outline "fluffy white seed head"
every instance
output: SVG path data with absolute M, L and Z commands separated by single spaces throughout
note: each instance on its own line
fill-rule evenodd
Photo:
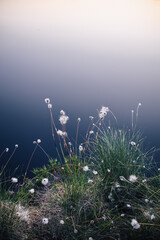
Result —
M 64 221 L 62 220 L 60 220 L 60 224 L 64 225 Z
M 15 144 L 15 148 L 18 148 L 18 144 Z
M 136 146 L 136 143 L 133 141 L 132 141 L 129 143 L 133 146 Z
M 9 150 L 9 148 L 6 148 L 5 151 L 8 152 Z
M 81 120 L 81 118 L 78 118 L 77 121 L 80 122 Z
M 49 103 L 48 106 L 49 110 L 50 109 L 52 108 L 52 104 Z
M 65 114 L 64 110 L 61 110 L 60 113 L 61 115 L 65 115 Z
M 80 152 L 83 151 L 83 146 L 81 145 L 79 145 L 79 150 Z
M 84 166 L 83 169 L 83 171 L 86 171 L 84 172 L 89 171 L 89 167 L 88 166 Z
M 41 182 L 45 187 L 47 185 L 49 181 L 48 182 L 48 178 L 43 178 Z
M 99 117 L 102 121 L 104 118 L 107 114 L 109 112 L 109 108 L 104 106 L 102 106 L 101 110 L 99 112 Z
M 50 99 L 49 98 L 45 98 L 45 101 L 44 99 L 45 103 L 49 104 L 50 103 Z
M 123 176 L 121 176 L 119 177 L 121 181 L 126 181 L 125 177 Z
M 48 218 L 43 218 L 42 220 L 42 224 L 45 224 L 43 225 L 48 224 L 49 221 Z
M 77 234 L 78 232 L 78 230 L 76 229 L 74 229 L 74 233 Z
M 37 143 L 41 143 L 41 139 L 37 139 Z
M 140 227 L 140 225 L 136 219 L 132 219 L 131 224 L 134 229 L 139 229 Z
M 32 194 L 34 194 L 35 190 L 34 189 L 30 189 L 29 192 Z
M 134 183 L 135 182 L 137 181 L 137 177 L 134 175 L 130 175 L 129 177 L 129 181 Z
M 61 125 L 65 125 L 69 119 L 69 117 L 65 115 L 61 115 L 59 118 L 59 120 L 61 124 Z
M 96 175 L 98 174 L 98 172 L 94 170 L 93 169 L 93 174 Z
M 88 183 L 93 183 L 93 181 L 94 180 L 90 179 L 89 178 Z
M 14 177 L 11 178 L 12 183 L 17 183 L 18 181 L 18 179 Z

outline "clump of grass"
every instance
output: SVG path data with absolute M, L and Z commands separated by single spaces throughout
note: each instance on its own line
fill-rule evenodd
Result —
M 77 239 L 92 240 L 119 239 L 123 240 L 146 239 L 151 240 L 160 238 L 160 210 L 159 206 L 160 196 L 159 186 L 160 178 L 156 165 L 153 160 L 154 149 L 146 152 L 143 148 L 143 140 L 140 133 L 135 129 L 133 119 L 134 115 L 132 110 L 132 130 L 119 130 L 113 127 L 104 125 L 104 119 L 110 113 L 117 122 L 116 117 L 108 107 L 102 107 L 98 113 L 98 117 L 94 123 L 94 118 L 90 115 L 91 123 L 91 128 L 88 128 L 85 141 L 78 146 L 78 133 L 80 125 L 80 118 L 78 118 L 76 134 L 76 142 L 74 147 L 71 142 L 66 131 L 66 124 L 69 118 L 62 109 L 60 112 L 60 116 L 59 120 L 63 130 L 58 130 L 53 117 L 52 106 L 48 98 L 44 100 L 48 104 L 51 120 L 51 127 L 53 140 L 57 154 L 57 159 L 51 159 L 40 144 L 41 140 L 33 141 L 36 145 L 29 161 L 21 186 L 17 185 L 12 197 L 7 199 L 8 193 L 5 195 L 8 202 L 12 202 L 13 208 L 8 208 L 8 205 L 4 204 L 4 197 L 0 199 L 2 208 L 0 220 L 5 231 L 6 236 L 1 229 L 3 235 L 9 240 L 14 228 L 18 229 L 18 231 L 14 231 L 15 239 L 27 239 L 31 240 L 44 239 L 60 239 L 64 240 Z M 35 176 L 33 179 L 27 178 L 27 172 L 35 151 L 39 147 L 49 159 L 48 165 L 33 170 Z M 136 124 L 138 120 L 138 113 L 140 105 L 138 105 L 136 113 Z M 19 184 L 14 181 L 13 184 Z

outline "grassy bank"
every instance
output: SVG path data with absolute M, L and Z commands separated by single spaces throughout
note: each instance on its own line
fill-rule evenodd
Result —
M 104 107 L 99 111 L 97 119 L 90 116 L 91 126 L 88 130 L 84 142 L 79 145 L 77 143 L 80 118 L 78 120 L 76 133 L 76 143 L 74 144 L 70 141 L 66 131 L 66 125 L 69 118 L 62 109 L 59 120 L 62 126 L 62 130 L 57 129 L 53 118 L 52 107 L 49 99 L 45 99 L 49 109 L 51 120 L 51 126 L 53 139 L 57 153 L 57 159 L 49 159 L 48 165 L 33 170 L 35 177 L 30 180 L 27 176 L 28 168 L 35 152 L 38 147 L 42 148 L 40 139 L 34 141 L 35 147 L 30 159 L 25 174 L 20 182 L 14 175 L 12 178 L 5 178 L 4 174 L 5 166 L 3 166 L 1 172 L 0 193 L 0 239 L 20 239 L 39 240 L 60 239 L 94 240 L 117 239 L 115 240 L 140 239 L 160 239 L 160 209 L 159 205 L 160 195 L 159 187 L 160 183 L 160 178 L 159 171 L 154 160 L 154 149 L 149 151 L 144 149 L 143 139 L 133 124 L 131 129 L 124 130 L 105 125 L 104 121 L 109 113 L 116 119 L 114 115 L 109 108 Z M 9 188 L 4 186 L 9 182 Z M 138 109 L 136 115 L 138 118 Z

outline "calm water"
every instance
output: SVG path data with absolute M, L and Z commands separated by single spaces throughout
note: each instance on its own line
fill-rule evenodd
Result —
M 44 101 L 44 97 L 50 97 L 53 104 L 54 117 L 58 128 L 61 127 L 58 120 L 60 110 L 63 109 L 70 118 L 67 125 L 67 131 L 71 139 L 75 140 L 77 117 L 81 117 L 79 143 L 83 141 L 89 122 L 89 115 L 95 115 L 102 105 L 107 106 L 114 112 L 118 120 L 118 127 L 131 126 L 131 109 L 135 110 L 139 101 L 143 104 L 140 110 L 138 126 L 147 138 L 146 143 L 149 147 L 153 146 L 160 147 L 160 128 L 159 124 L 160 118 L 160 96 L 159 92 L 160 84 L 160 2 L 151 0 L 132 0 L 128 1 L 96 0 L 91 1 L 87 0 L 78 1 L 50 0 L 31 1 L 19 0 L 0 1 L 0 78 L 1 82 L 0 89 L 0 102 L 1 106 L 0 119 L 0 148 L 1 152 L 6 146 L 12 149 L 17 142 L 19 147 L 11 162 L 10 166 L 15 167 L 20 164 L 25 168 L 33 149 L 33 140 L 40 138 L 44 148 L 51 156 L 55 156 L 55 150 L 51 135 L 49 111 Z M 41 166 L 47 163 L 47 159 L 40 149 L 35 153 L 31 163 L 31 168 Z M 111 125 L 115 121 L 110 117 Z M 160 156 L 156 155 L 157 161 Z

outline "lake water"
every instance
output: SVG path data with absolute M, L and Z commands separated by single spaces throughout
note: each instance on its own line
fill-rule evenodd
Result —
M 124 125 L 131 128 L 131 109 L 136 110 L 138 102 L 142 103 L 139 113 L 138 126 L 146 137 L 146 145 L 160 147 L 160 93 L 160 1 L 146 0 L 98 0 L 65 1 L 61 0 L 31 0 L 27 1 L 23 0 L 8 0 L 0 2 L 0 82 L 0 102 L 1 106 L 0 117 L 0 152 L 8 146 L 12 152 L 15 144 L 20 144 L 10 164 L 11 169 L 20 164 L 25 169 L 34 147 L 32 142 L 39 138 L 43 140 L 41 144 L 49 155 L 55 157 L 55 150 L 51 135 L 49 112 L 43 98 L 49 97 L 53 104 L 53 111 L 57 129 L 61 127 L 58 120 L 60 110 L 63 109 L 70 118 L 67 124 L 67 131 L 71 140 L 75 141 L 77 118 L 81 117 L 79 144 L 83 141 L 89 122 L 89 115 L 97 116 L 97 109 L 104 105 L 110 108 L 119 120 L 117 126 L 121 129 Z M 48 160 L 39 148 L 31 161 L 30 169 L 46 164 Z M 111 115 L 106 121 L 110 120 L 111 124 L 116 124 Z M 160 157 L 157 153 L 156 157 L 158 162 Z M 2 161 L 6 161 L 6 156 Z

